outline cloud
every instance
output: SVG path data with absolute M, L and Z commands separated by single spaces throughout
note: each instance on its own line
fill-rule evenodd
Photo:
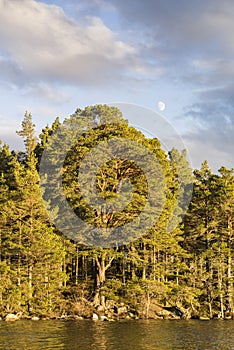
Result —
M 186 83 L 194 79 L 193 83 L 202 83 L 207 76 L 218 68 L 218 65 L 224 56 L 228 60 L 233 60 L 234 44 L 233 38 L 234 26 L 233 16 L 234 10 L 234 4 L 232 0 L 225 0 L 221 2 L 218 0 L 195 1 L 179 0 L 146 0 L 148 1 L 135 0 L 133 5 L 130 1 L 120 0 L 110 0 L 111 4 L 116 8 L 122 21 L 121 20 L 123 30 L 127 30 L 130 22 L 133 33 L 132 38 L 136 37 L 138 41 L 138 47 L 141 53 L 144 58 L 158 67 L 162 67 L 168 79 L 178 79 Z M 194 62 L 211 61 L 214 63 L 214 67 L 209 67 L 207 71 L 198 65 L 195 67 Z M 201 73 L 206 76 L 200 82 Z
M 214 53 L 216 46 L 219 52 L 220 44 L 228 51 L 234 51 L 234 45 L 232 37 L 227 34 L 232 34 L 234 29 L 233 16 L 233 11 L 234 5 L 232 0 L 225 0 L 221 2 L 218 0 L 207 0 L 205 1 L 199 0 L 192 2 L 185 0 L 156 0 L 148 0 L 144 2 L 140 0 L 134 0 L 134 7 L 130 1 L 122 0 L 108 0 L 114 5 L 124 19 L 126 20 L 122 22 L 123 26 L 128 26 L 129 20 L 138 28 L 144 29 L 148 35 L 155 44 L 160 44 L 162 40 L 165 48 L 169 52 L 178 51 L 182 48 L 181 56 L 183 56 L 186 49 L 192 50 L 193 46 L 196 52 L 198 44 L 205 52 L 208 44 L 208 52 L 212 45 Z M 170 47 L 166 47 L 165 44 L 170 43 Z
M 184 123 L 186 131 L 183 138 L 187 145 L 194 160 L 195 166 L 199 166 L 198 160 L 204 157 L 212 160 L 212 166 L 217 169 L 221 162 L 233 168 L 234 130 L 234 45 L 233 37 L 234 29 L 233 15 L 234 11 L 234 4 L 232 0 L 208 0 L 204 1 L 198 0 L 193 2 L 185 0 L 160 0 L 134 1 L 134 7 L 130 1 L 118 0 L 111 0 L 112 4 L 121 15 L 123 28 L 127 28 L 129 22 L 133 23 L 135 33 L 142 31 L 138 44 L 139 50 L 146 60 L 150 61 L 164 72 L 164 78 L 172 83 L 178 80 L 185 91 L 185 96 L 190 93 L 190 103 L 185 99 L 184 103 L 185 113 L 180 116 Z
M 184 116 L 184 120 L 190 118 L 190 124 L 193 127 L 188 130 L 184 138 L 188 147 L 190 149 L 197 168 L 198 164 L 198 159 L 205 156 L 210 162 L 210 166 L 217 171 L 221 164 L 229 168 L 233 168 L 234 160 L 233 152 L 234 146 L 234 88 L 233 84 L 230 83 L 226 85 L 218 87 L 204 89 L 200 91 L 197 91 L 197 98 L 198 102 L 187 107 L 187 111 Z
M 204 128 L 200 127 L 186 133 L 183 137 L 183 139 L 189 152 L 190 157 L 192 160 L 192 166 L 196 168 L 200 168 L 201 162 L 207 159 L 210 166 L 216 172 L 222 165 L 228 168 L 233 168 L 234 159 L 233 152 L 234 145 L 233 136 L 234 130 L 233 128 L 224 130 L 220 128 L 217 133 L 217 127 Z
M 128 0 L 84 0 L 76 1 L 48 0 L 40 1 L 30 0 L 0 0 L 0 85 L 20 90 L 20 97 L 24 97 L 27 104 L 34 103 L 38 97 L 54 108 L 57 103 L 61 107 L 70 101 L 68 95 L 79 95 L 79 100 L 92 100 L 93 96 L 101 96 L 102 100 L 113 93 L 118 97 L 126 93 L 126 99 L 142 95 L 141 102 L 162 90 L 165 101 L 173 96 L 174 100 L 180 99 L 174 110 L 184 104 L 184 115 L 181 111 L 179 123 L 186 132 L 184 139 L 191 151 L 196 167 L 199 159 L 205 158 L 212 159 L 215 167 L 223 161 L 233 166 L 234 96 L 234 43 L 233 39 L 234 25 L 233 17 L 234 11 L 234 2 L 230 0 L 197 0 L 192 2 L 185 0 L 135 0 L 134 3 Z M 181 97 L 184 91 L 184 102 Z
M 6 82 L 11 86 L 18 86 L 27 81 L 27 76 L 23 72 L 21 68 L 17 65 L 18 64 L 4 55 L 0 56 L 0 84 L 5 84 Z
M 20 122 L 13 120 L 10 121 L 5 117 L 1 115 L 0 116 L 0 130 L 1 134 L 0 135 L 0 139 L 2 142 L 3 143 L 9 144 L 16 150 L 23 149 L 23 142 L 21 138 L 16 134 L 16 130 L 19 130 L 20 128 Z
M 100 19 L 95 17 L 87 18 L 83 21 L 78 22 L 66 16 L 66 15 L 60 7 L 54 5 L 50 5 L 32 0 L 0 0 L 0 20 L 1 24 L 0 33 L 1 47 L 3 52 L 9 56 L 8 61 L 2 59 L 1 63 L 7 67 L 4 78 L 9 80 L 16 84 L 23 84 L 30 79 L 33 81 L 57 81 L 65 83 L 82 84 L 99 84 L 116 78 L 125 74 L 131 65 L 134 68 L 136 56 L 136 50 L 131 46 L 118 39 L 116 35 L 109 29 L 104 24 Z
M 53 104 L 58 104 L 69 102 L 70 98 L 67 93 L 63 91 L 59 88 L 55 86 L 50 86 L 44 83 L 40 83 L 36 84 L 32 83 L 25 87 L 25 88 L 22 94 L 24 96 L 45 100 Z

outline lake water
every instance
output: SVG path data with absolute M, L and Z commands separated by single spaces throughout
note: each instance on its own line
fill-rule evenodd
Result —
M 157 349 L 162 350 L 174 350 L 179 349 L 188 350 L 199 349 L 204 350 L 208 349 L 229 350 L 234 350 L 234 321 L 223 321 L 219 320 L 205 321 L 192 320 L 188 321 L 178 320 L 163 320 L 110 322 L 76 321 L 63 321 L 59 320 L 37 321 L 29 321 L 24 320 L 10 323 L 0 321 L 0 350 L 53 350 L 51 349 L 78 350 L 153 350 Z

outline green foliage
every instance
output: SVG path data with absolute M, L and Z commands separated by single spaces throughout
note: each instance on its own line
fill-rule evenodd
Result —
M 26 112 L 22 124 L 22 130 L 18 131 L 17 130 L 17 134 L 24 138 L 24 141 L 26 149 L 27 155 L 29 155 L 33 152 L 35 148 L 37 143 L 37 139 L 35 136 L 35 126 L 32 121 L 32 117 L 31 113 Z
M 152 175 L 153 181 L 163 184 L 164 203 L 159 218 L 152 227 L 136 239 L 133 232 L 132 240 L 109 248 L 88 247 L 76 241 L 85 233 L 79 232 L 70 240 L 62 236 L 50 221 L 42 201 L 39 183 L 38 166 L 42 153 L 54 132 L 60 130 L 60 123 L 58 117 L 51 127 L 47 125 L 42 131 L 37 146 L 31 114 L 26 112 L 22 125 L 22 130 L 17 133 L 24 138 L 26 154 L 11 152 L 7 145 L 0 145 L 0 314 L 23 311 L 24 313 L 51 316 L 69 312 L 79 315 L 91 315 L 94 306 L 105 305 L 106 300 L 112 300 L 116 303 L 124 302 L 139 309 L 144 317 L 148 317 L 150 305 L 154 302 L 167 307 L 176 306 L 194 316 L 224 317 L 234 315 L 233 300 L 234 296 L 233 279 L 234 242 L 233 237 L 234 219 L 234 182 L 233 169 L 221 168 L 218 174 L 213 174 L 206 162 L 192 175 L 187 163 L 185 151 L 171 150 L 168 155 L 161 149 L 160 142 L 156 139 L 148 139 L 140 132 L 128 125 L 117 108 L 100 105 L 79 109 L 64 123 L 71 126 L 79 124 L 82 132 L 68 153 L 63 168 L 63 184 L 67 200 L 75 212 L 86 222 L 106 229 L 120 227 L 136 218 L 146 205 L 148 186 L 144 173 L 136 163 L 115 157 L 102 165 L 96 175 L 96 188 L 100 196 L 108 203 L 114 202 L 119 194 L 120 186 L 131 183 L 134 193 L 130 203 L 124 210 L 114 213 L 106 211 L 104 207 L 95 209 L 85 202 L 77 179 L 80 165 L 89 151 L 105 141 L 117 137 L 133 141 L 149 149 L 160 165 L 162 173 L 157 172 L 156 167 Z M 193 193 L 189 208 L 181 221 L 185 203 L 190 197 L 193 184 Z M 55 160 L 62 146 L 58 136 L 54 157 Z M 54 215 L 59 215 L 62 208 L 54 208 Z M 49 195 L 57 197 L 57 191 L 55 187 Z M 129 198 L 123 196 L 123 202 L 129 203 Z M 91 126 L 90 131 L 86 129 L 87 123 Z M 152 200 L 156 200 L 156 196 L 152 196 Z

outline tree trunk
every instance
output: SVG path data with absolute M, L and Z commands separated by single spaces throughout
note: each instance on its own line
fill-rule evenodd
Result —
M 227 275 L 227 279 L 228 287 L 227 285 L 228 301 L 228 307 L 230 312 L 233 317 L 234 315 L 233 297 L 233 290 L 232 273 L 232 261 L 231 252 L 229 248 L 228 257 L 228 262 Z
M 78 285 L 78 281 L 79 269 L 79 257 L 78 253 L 79 253 L 78 249 L 78 245 L 76 245 L 76 254 L 75 269 L 75 285 Z
M 228 219 L 228 225 L 227 223 L 228 229 L 228 258 L 227 277 L 227 283 L 228 303 L 228 307 L 232 317 L 234 317 L 234 313 L 233 294 L 233 286 L 232 267 L 232 249 L 233 229 L 233 220 L 231 216 L 229 216 Z
M 153 252 L 152 252 L 153 254 L 152 259 L 153 257 L 152 261 L 153 267 L 153 279 L 155 282 L 156 278 L 156 249 L 154 244 L 153 247 Z
M 224 318 L 224 310 L 223 293 L 223 285 L 222 280 L 223 282 L 223 278 L 222 263 L 221 265 L 218 269 L 218 283 L 219 291 L 220 307 L 220 316 L 223 320 Z
M 147 256 L 145 243 L 143 243 L 143 266 L 142 275 L 142 279 L 143 281 L 146 280 L 146 276 L 147 262 L 147 258 L 148 258 Z
M 106 263 L 106 261 L 107 251 L 103 252 L 100 258 L 96 257 L 95 259 L 96 265 L 96 279 L 95 294 L 93 302 L 94 306 L 98 306 L 100 305 L 105 306 L 105 297 L 103 294 L 103 288 L 105 281 L 106 274 L 106 270 L 110 267 L 114 257 L 110 258 L 108 263 Z
M 19 287 L 21 284 L 21 254 L 22 240 L 22 236 L 21 223 L 20 221 L 19 236 L 19 243 L 18 241 L 19 249 L 18 259 L 17 274 L 17 283 Z
M 126 281 L 126 265 L 125 256 L 123 256 L 122 261 L 122 282 L 125 287 Z
M 31 306 L 32 298 L 32 273 L 33 269 L 31 261 L 30 260 L 28 267 L 28 312 L 30 313 L 32 309 L 32 304 Z

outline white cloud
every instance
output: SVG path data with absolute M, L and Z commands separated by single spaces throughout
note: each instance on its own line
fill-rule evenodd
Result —
M 67 17 L 61 8 L 53 5 L 49 5 L 32 0 L 0 0 L 0 32 L 1 48 L 9 55 L 11 60 L 19 71 L 23 72 L 23 76 L 30 76 L 31 79 L 59 81 L 77 83 L 99 83 L 117 76 L 123 74 L 130 63 L 133 68 L 136 52 L 133 47 L 119 40 L 113 32 L 105 26 L 101 20 L 95 17 L 87 18 L 81 24 Z
M 204 129 L 200 128 L 183 136 L 183 139 L 189 152 L 189 155 L 192 161 L 192 166 L 195 168 L 200 168 L 201 164 L 204 160 L 208 160 L 209 166 L 216 172 L 221 166 L 225 166 L 230 169 L 233 168 L 234 157 L 233 156 L 233 130 L 217 133 L 217 130 L 213 128 L 208 129 Z
M 10 144 L 15 150 L 24 148 L 23 147 L 23 142 L 21 138 L 16 134 L 16 130 L 19 130 L 20 128 L 20 122 L 16 120 L 7 120 L 9 119 L 1 115 L 0 116 L 0 139 L 2 142 L 3 143 Z
M 27 96 L 33 98 L 42 99 L 53 104 L 55 104 L 60 103 L 58 104 L 69 102 L 70 98 L 67 93 L 63 91 L 55 86 L 50 86 L 44 83 L 41 83 L 37 84 L 31 84 L 24 88 L 23 96 Z
M 160 92 L 160 98 L 166 101 L 184 95 L 174 109 L 175 113 L 180 115 L 180 128 L 188 133 L 184 138 L 190 148 L 196 167 L 201 159 L 208 158 L 216 168 L 219 162 L 233 166 L 234 88 L 234 63 L 233 59 L 234 47 L 233 35 L 234 29 L 234 0 L 211 0 L 190 2 L 186 0 L 143 1 L 109 0 L 65 0 L 40 0 L 0 0 L 0 88 L 5 91 L 2 97 L 2 113 L 9 116 L 22 115 L 26 109 L 30 110 L 40 125 L 59 113 L 72 113 L 79 104 L 92 104 L 95 96 L 97 102 L 118 99 L 146 104 Z M 0 124 L 0 130 L 10 137 L 9 130 L 4 129 L 6 121 Z M 12 110 L 20 103 L 17 114 Z M 7 100 L 14 100 L 14 107 Z M 181 113 L 184 105 L 187 113 Z M 117 34 L 108 28 L 116 30 Z M 49 2 L 57 5 L 48 5 Z

